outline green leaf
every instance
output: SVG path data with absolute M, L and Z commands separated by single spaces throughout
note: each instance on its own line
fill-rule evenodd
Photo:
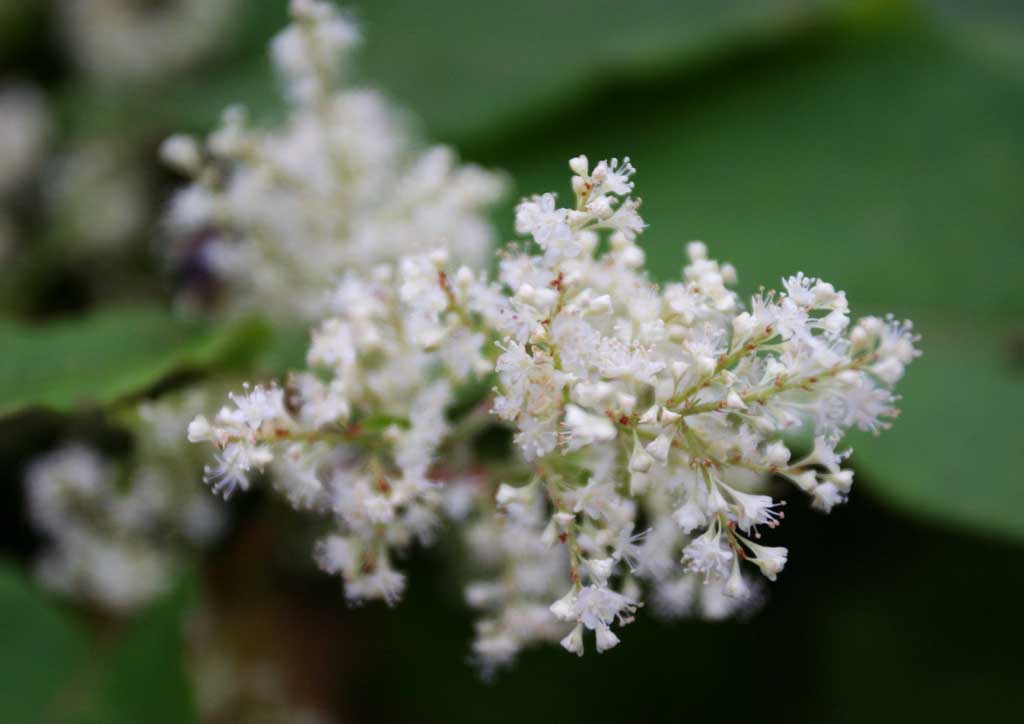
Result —
M 8 563 L 1 563 L 0 568 L 0 679 L 0 709 L 4 721 L 33 724 L 51 720 L 61 708 L 61 696 L 85 655 L 87 643 L 81 631 L 16 569 Z
M 258 377 L 273 376 L 281 377 L 292 371 L 300 370 L 306 368 L 306 356 L 310 343 L 310 329 L 300 323 L 293 326 L 276 326 L 269 330 L 267 342 L 252 359 L 249 367 Z
M 617 0 L 521 0 L 515 3 L 478 3 L 470 7 L 462 0 L 439 0 L 428 4 L 414 0 L 389 0 L 356 4 L 357 16 L 364 21 L 367 40 L 359 61 L 366 77 L 386 88 L 423 119 L 432 132 L 447 140 L 478 141 L 587 98 L 612 81 L 625 81 L 652 74 L 666 74 L 705 63 L 755 42 L 764 42 L 804 30 L 833 18 L 839 9 L 851 5 L 845 0 L 788 0 L 772 3 L 751 3 L 744 0 L 720 0 L 715 2 L 640 0 L 624 3 Z
M 191 585 L 183 584 L 140 614 L 116 644 L 97 687 L 95 703 L 85 721 L 89 724 L 187 724 L 198 720 L 190 683 L 184 667 L 183 655 L 185 618 L 194 597 Z
M 976 51 L 992 60 L 1019 73 L 1024 73 L 1024 5 L 1016 0 L 973 0 L 967 3 L 960 0 L 927 0 L 927 4 L 933 8 L 959 32 L 964 42 L 971 44 Z
M 822 24 L 851 4 L 851 0 L 784 0 L 773 3 L 752 3 L 740 0 L 662 2 L 658 0 L 574 0 L 552 3 L 541 0 L 467 5 L 464 0 L 440 0 L 428 4 L 413 0 L 344 3 L 359 20 L 367 39 L 354 60 L 360 79 L 382 87 L 421 119 L 432 134 L 445 140 L 480 141 L 588 97 L 609 83 L 696 66 L 741 49 L 753 42 L 766 42 Z M 214 126 L 224 106 L 238 102 L 249 106 L 257 117 L 274 117 L 283 108 L 265 47 L 270 35 L 284 25 L 283 4 L 249 3 L 240 17 L 245 42 L 235 43 L 246 50 L 211 64 L 206 73 L 189 75 L 128 90 L 77 88 L 61 100 L 62 116 L 78 135 L 103 134 L 116 127 L 137 138 L 176 130 L 200 132 Z
M 649 230 L 642 238 L 651 272 L 662 279 L 678 276 L 685 240 L 706 239 L 714 256 L 734 262 L 747 293 L 797 271 L 823 277 L 847 291 L 855 314 L 885 312 L 917 319 L 925 355 L 911 366 L 901 391 L 905 413 L 893 430 L 877 439 L 858 440 L 853 463 L 873 472 L 868 480 L 888 500 L 909 509 L 1009 535 L 1024 536 L 1024 520 L 1013 514 L 1020 497 L 1022 362 L 1010 360 L 1011 324 L 1024 310 L 1020 271 L 1024 176 L 1024 82 L 936 26 L 908 21 L 771 54 L 697 81 L 623 91 L 553 120 L 550 128 L 494 150 L 494 156 L 510 159 L 520 194 L 555 189 L 568 195 L 566 159 L 583 151 L 593 159 L 629 153 L 639 170 L 636 180 Z M 510 210 L 502 217 L 511 238 Z
M 874 485 L 878 497 L 911 511 L 953 523 L 968 524 L 991 533 L 1024 536 L 1024 527 L 1017 505 L 1021 497 L 1020 471 L 1024 469 L 1024 424 L 1020 415 L 1024 405 L 1024 328 L 1007 324 L 948 319 L 921 319 L 927 335 L 921 343 L 925 354 L 914 363 L 900 387 L 902 413 L 892 429 L 875 438 L 860 434 L 852 439 L 854 466 L 865 472 L 864 481 Z
M 179 318 L 160 308 L 141 306 L 132 308 L 112 308 L 100 310 L 85 317 L 36 326 L 0 319 L 0 416 L 31 407 L 44 407 L 66 412 L 77 406 L 106 404 L 143 391 L 175 372 L 202 368 L 228 357 L 250 342 L 255 329 L 252 324 L 243 323 L 219 327 Z

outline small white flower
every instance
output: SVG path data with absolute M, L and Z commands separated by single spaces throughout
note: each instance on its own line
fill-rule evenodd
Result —
M 653 425 L 658 422 L 659 414 L 661 408 L 657 405 L 653 405 L 645 411 L 640 417 L 637 422 L 640 425 Z
M 703 527 L 707 522 L 707 517 L 703 510 L 697 505 L 692 502 L 687 502 L 673 513 L 673 517 L 682 532 L 687 534 L 698 528 Z
M 564 437 L 567 449 L 572 450 L 601 441 L 608 441 L 616 438 L 616 430 L 614 424 L 604 416 L 592 414 L 575 405 L 566 405 L 564 423 L 567 429 Z
M 171 135 L 160 145 L 160 154 L 164 162 L 184 173 L 194 175 L 200 171 L 202 163 L 201 151 L 198 143 L 193 137 L 181 134 Z
M 749 586 L 745 581 L 741 573 L 738 557 L 734 557 L 731 572 L 726 582 L 724 589 L 724 593 L 728 596 L 735 598 L 744 599 L 749 597 L 750 593 Z
M 654 459 L 663 464 L 667 461 L 672 442 L 673 436 L 668 433 L 662 433 L 645 447 L 646 452 Z
M 666 408 L 662 408 L 660 418 L 661 423 L 666 426 L 674 424 L 682 419 L 682 415 Z
M 573 653 L 579 656 L 583 656 L 584 652 L 582 625 L 577 624 L 568 635 L 561 639 L 560 644 L 568 653 Z
M 837 505 L 846 501 L 846 494 L 842 491 L 832 482 L 825 482 L 816 486 L 812 492 L 812 503 L 813 507 L 826 513 L 829 513 Z
M 568 593 L 550 606 L 550 610 L 559 620 L 566 621 L 575 621 L 577 617 L 576 610 L 576 593 L 575 589 L 571 589 Z
M 619 638 L 607 627 L 596 629 L 596 647 L 598 652 L 601 653 L 614 647 L 620 642 Z
M 760 525 L 766 525 L 770 528 L 776 527 L 784 514 L 776 509 L 783 505 L 773 500 L 770 496 L 744 493 L 722 484 L 735 503 L 734 507 L 737 524 L 741 530 L 749 531 Z
M 746 409 L 746 405 L 739 394 L 734 390 L 730 390 L 726 398 L 726 406 L 731 409 L 740 410 Z
M 749 560 L 759 568 L 764 576 L 774 582 L 777 576 L 783 569 L 787 561 L 788 553 L 786 547 L 768 547 L 758 545 L 749 541 L 744 541 L 744 545 L 754 553 L 755 558 Z
M 638 438 L 634 438 L 634 444 L 633 451 L 629 460 L 629 470 L 632 472 L 646 473 L 650 470 L 654 462 L 654 457 L 641 444 Z
M 590 585 L 581 589 L 577 595 L 577 613 L 580 622 L 589 629 L 596 630 L 610 626 L 616 619 L 621 625 L 632 621 L 632 615 L 636 609 L 636 604 L 624 596 L 605 587 Z
M 589 163 L 586 155 L 580 155 L 570 159 L 569 164 L 570 169 L 576 174 L 582 177 L 586 177 L 589 176 Z
M 705 580 L 724 577 L 727 567 L 734 556 L 733 552 L 722 542 L 720 531 L 715 527 L 711 527 L 703 534 L 692 541 L 683 551 L 683 561 L 692 572 L 703 575 Z
M 592 579 L 597 583 L 605 586 L 613 571 L 615 561 L 611 558 L 601 558 L 599 559 L 591 559 L 587 561 L 587 568 Z
M 202 415 L 197 415 L 189 424 L 187 432 L 187 438 L 189 442 L 195 443 L 213 440 L 213 430 L 207 418 Z
M 515 504 L 524 505 L 528 505 L 533 499 L 533 490 L 532 486 L 513 486 L 503 482 L 498 489 L 495 499 L 499 506 L 507 506 Z

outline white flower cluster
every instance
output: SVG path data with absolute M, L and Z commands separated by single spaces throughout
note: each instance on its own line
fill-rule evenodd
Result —
M 168 139 L 163 152 L 175 165 L 193 175 L 195 181 L 176 197 L 169 217 L 179 231 L 217 232 L 217 241 L 205 248 L 213 264 L 232 282 L 223 301 L 233 306 L 253 308 L 282 320 L 324 315 L 343 271 L 353 271 L 350 292 L 338 291 L 334 302 L 355 315 L 357 309 L 343 295 L 359 300 L 389 286 L 385 279 L 363 283 L 357 273 L 370 270 L 372 260 L 392 260 L 425 247 L 426 240 L 447 239 L 459 257 L 481 263 L 489 255 L 492 232 L 483 212 L 502 190 L 499 178 L 474 167 L 455 165 L 451 152 L 439 147 L 418 154 L 394 110 L 372 91 L 338 89 L 346 56 L 358 40 L 354 26 L 329 3 L 298 0 L 292 3 L 293 24 L 275 38 L 271 50 L 288 92 L 292 110 L 285 127 L 271 131 L 241 128 L 237 111 L 229 111 L 225 126 L 211 136 L 206 149 L 181 136 Z M 118 470 L 98 453 L 79 446 L 41 457 L 25 481 L 34 519 L 54 544 L 38 565 L 50 586 L 116 610 L 132 608 L 164 589 L 186 549 L 202 543 L 192 530 L 210 510 L 209 496 L 198 480 L 203 461 L 181 435 L 180 411 L 203 408 L 206 390 L 193 386 L 183 400 L 141 406 L 134 456 Z M 74 151 L 57 165 L 49 194 L 52 211 L 95 250 L 136 232 L 146 189 L 108 144 L 96 142 Z M 45 135 L 44 108 L 36 94 L 21 90 L 0 93 L 0 159 L 0 192 L 21 182 L 21 171 Z M 366 394 L 412 395 L 418 411 L 411 416 L 408 403 L 397 409 L 416 431 L 403 435 L 403 460 L 411 460 L 443 430 L 443 387 L 424 391 L 415 359 L 392 340 L 378 351 L 394 363 L 379 379 L 408 378 L 405 388 Z M 289 483 L 288 495 L 298 506 L 317 507 L 324 498 L 311 448 L 278 457 L 273 465 Z M 406 493 L 425 504 L 408 518 L 421 540 L 430 536 L 438 493 L 418 481 L 411 461 Z M 237 469 L 265 462 L 259 449 L 240 456 L 234 448 L 223 451 L 220 467 L 226 492 L 238 483 Z M 342 418 L 350 403 L 336 394 L 337 385 L 308 408 L 318 422 Z M 137 12 L 127 0 L 97 0 L 69 13 Z M 402 581 L 382 560 L 378 578 L 366 583 L 397 595 Z M 260 407 L 283 403 L 280 390 L 253 392 L 248 415 L 260 414 Z M 307 398 L 318 394 L 315 377 L 296 378 Z M 338 542 L 326 541 L 322 553 L 343 566 Z M 337 464 L 338 452 L 322 444 L 323 465 Z M 378 397 L 367 397 L 362 406 L 378 406 Z M 81 465 L 83 481 L 74 482 L 75 466 Z M 458 354 L 451 344 L 445 354 Z
M 106 252 L 125 249 L 143 233 L 149 221 L 148 216 L 152 208 L 149 184 L 144 170 L 111 142 L 91 141 L 72 148 L 52 162 L 45 194 L 49 212 L 66 232 L 69 247 L 76 246 L 87 252 Z
M 917 353 L 910 323 L 870 317 L 851 323 L 845 294 L 823 281 L 799 274 L 783 281 L 783 291 L 759 293 L 746 308 L 731 288 L 736 270 L 709 258 L 705 244 L 692 242 L 680 280 L 660 287 L 647 278 L 637 237 L 643 230 L 629 159 L 591 164 L 582 156 L 570 160 L 575 204 L 562 209 L 552 193 L 523 200 L 516 211 L 516 229 L 536 242 L 536 253 L 514 248 L 502 256 L 498 281 L 450 261 L 446 250 L 414 255 L 344 279 L 334 296 L 334 313 L 314 331 L 308 359 L 312 371 L 293 376 L 284 387 L 249 387 L 211 420 L 199 416 L 189 425 L 189 440 L 211 442 L 220 452 L 207 478 L 223 494 L 248 487 L 255 472 L 266 470 L 294 506 L 332 516 L 338 529 L 319 543 L 315 556 L 325 570 L 343 575 L 349 599 L 398 599 L 405 581 L 392 565 L 393 552 L 416 540 L 429 541 L 444 512 L 462 523 L 469 552 L 487 574 L 469 585 L 466 599 L 482 613 L 473 650 L 485 668 L 504 664 L 531 642 L 559 640 L 565 649 L 582 656 L 586 631 L 593 631 L 598 652 L 620 641 L 612 628 L 631 622 L 646 596 L 660 613 L 726 616 L 756 597 L 750 571 L 774 581 L 785 565 L 788 551 L 755 542 L 783 519 L 782 503 L 767 493 L 772 477 L 792 481 L 823 512 L 846 499 L 853 477 L 836 445 L 847 428 L 880 431 L 896 413 L 892 388 Z M 512 454 L 495 459 L 477 451 L 473 437 L 488 421 L 487 410 L 515 436 Z M 814 449 L 797 461 L 779 435 L 807 424 L 814 429 Z M 490 379 L 494 393 L 465 413 L 460 395 Z
M 26 490 L 31 520 L 50 542 L 36 562 L 36 572 L 42 583 L 52 589 L 113 611 L 127 611 L 145 603 L 170 587 L 188 552 L 211 541 L 222 528 L 223 514 L 203 489 L 194 483 L 199 462 L 180 447 L 180 429 L 187 419 L 187 411 L 208 398 L 195 392 L 174 403 L 141 404 L 136 439 L 138 465 L 120 468 L 93 449 L 80 445 L 67 445 L 33 461 L 26 473 Z
M 405 578 L 392 567 L 392 548 L 403 548 L 414 540 L 430 542 L 439 524 L 444 499 L 432 469 L 441 444 L 455 445 L 446 415 L 455 385 L 491 365 L 483 356 L 484 336 L 468 328 L 455 329 L 442 315 L 452 303 L 469 305 L 468 292 L 482 285 L 472 274 L 449 282 L 443 272 L 446 254 L 410 257 L 399 267 L 379 265 L 367 280 L 352 272 L 339 286 L 332 304 L 336 314 L 316 328 L 307 358 L 314 371 L 292 376 L 286 387 L 253 387 L 231 397 L 231 404 L 221 409 L 212 423 L 200 415 L 187 428 L 191 442 L 209 441 L 219 449 L 215 465 L 207 467 L 207 477 L 216 491 L 228 496 L 238 489 L 248 489 L 253 471 L 272 466 L 274 484 L 296 508 L 335 515 L 338 530 L 321 541 L 315 554 L 322 568 L 345 577 L 349 599 L 379 598 L 394 603 L 402 593 Z
M 31 86 L 18 85 L 0 88 L 0 197 L 15 193 L 37 169 L 43 159 L 52 129 L 52 124 L 43 93 Z
M 226 31 L 238 16 L 239 0 L 96 0 L 58 0 L 56 15 L 72 59 L 94 82 L 106 85 L 149 81 L 180 71 L 218 48 Z
M 321 319 L 330 290 L 345 271 L 369 269 L 372 264 L 430 247 L 442 240 L 455 257 L 478 264 L 488 257 L 494 239 L 485 213 L 502 191 L 503 181 L 473 165 L 459 165 L 452 150 L 439 146 L 418 152 L 398 112 L 376 92 L 341 85 L 348 57 L 359 39 L 356 27 L 330 3 L 314 0 L 292 0 L 293 23 L 275 38 L 271 47 L 273 61 L 283 79 L 289 102 L 289 115 L 282 127 L 267 131 L 248 126 L 244 110 L 236 107 L 225 112 L 223 126 L 208 137 L 205 147 L 185 136 L 170 137 L 162 148 L 165 159 L 194 180 L 174 198 L 168 216 L 169 227 L 179 239 L 214 233 L 214 241 L 204 248 L 206 264 L 234 286 L 233 304 L 256 309 L 277 318 Z

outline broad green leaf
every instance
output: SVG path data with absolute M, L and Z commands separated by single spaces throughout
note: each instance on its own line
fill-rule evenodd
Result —
M 385 0 L 355 4 L 356 15 L 363 20 L 367 39 L 360 63 L 365 76 L 391 92 L 426 122 L 427 127 L 443 138 L 474 142 L 590 97 L 608 84 L 650 75 L 666 75 L 704 64 L 751 44 L 769 42 L 834 18 L 838 10 L 854 4 L 845 0 L 781 0 L 769 3 L 740 0 L 662 2 L 658 0 L 565 0 L 555 3 L 544 0 L 468 4 L 462 0 L 440 0 L 428 3 L 411 0 Z
M 917 317 L 925 356 L 912 365 L 902 388 L 904 414 L 890 434 L 858 441 L 854 464 L 872 472 L 869 479 L 885 498 L 913 510 L 1012 535 L 1024 536 L 1024 521 L 1013 513 L 1020 498 L 1022 366 L 1019 357 L 1020 323 L 1009 324 L 1024 311 L 1024 288 L 1021 284 L 1024 170 L 1024 81 L 933 26 L 910 21 L 761 59 L 699 81 L 620 93 L 553 120 L 551 128 L 492 151 L 509 161 L 520 194 L 555 189 L 568 195 L 566 159 L 583 151 L 596 158 L 629 154 L 639 170 L 636 180 L 650 227 L 643 237 L 650 269 L 659 278 L 677 277 L 687 239 L 705 239 L 715 256 L 736 263 L 743 289 L 749 292 L 797 271 L 826 278 L 847 291 L 854 312 Z M 1016 362 L 1007 352 L 1015 331 L 1018 336 Z M 510 209 L 502 220 L 510 237 Z
M 85 720 L 86 724 L 188 724 L 197 721 L 194 699 L 184 665 L 183 655 L 185 618 L 194 597 L 190 585 L 182 585 L 142 612 L 116 643 L 97 684 L 95 703 Z
M 939 319 L 922 318 L 924 355 L 915 362 L 900 387 L 902 413 L 891 429 L 875 439 L 862 434 L 852 438 L 854 468 L 864 471 L 864 481 L 875 486 L 877 496 L 912 511 L 954 523 L 968 523 L 990 532 L 1024 535 L 1024 530 L 1016 503 L 1024 494 L 1019 471 L 1024 470 L 1024 422 L 1020 416 L 1024 405 L 1024 329 L 1007 324 L 972 322 L 946 317 Z
M 676 276 L 683 262 L 683 245 L 692 238 L 705 239 L 716 256 L 737 263 L 741 284 L 748 292 L 798 270 L 832 279 L 847 290 L 856 310 L 911 312 L 941 309 L 962 314 L 1024 311 L 1019 270 L 1006 262 L 1021 253 L 1019 230 L 1024 221 L 1020 190 L 1024 177 L 1024 142 L 1019 121 L 1024 109 L 1024 84 L 993 69 L 926 27 L 913 26 L 793 55 L 763 58 L 760 63 L 705 81 L 624 93 L 559 119 L 566 132 L 525 135 L 494 153 L 508 157 L 519 195 L 552 189 L 569 195 L 567 159 L 582 151 L 595 159 L 629 154 L 639 170 L 635 179 L 649 229 L 642 238 L 651 270 L 662 279 Z M 643 110 L 642 114 L 614 112 L 624 104 Z M 602 124 L 585 124 L 583 119 L 605 113 Z M 501 217 L 511 239 L 511 212 Z
M 53 322 L 45 325 L 31 325 L 10 321 L 0 321 L 0 416 L 31 407 L 44 407 L 66 412 L 76 406 L 105 404 L 145 390 L 175 372 L 198 369 L 229 357 L 250 341 L 255 328 L 248 324 L 214 326 L 180 318 L 158 308 L 142 306 L 100 310 L 86 317 Z
M 32 724 L 55 720 L 62 709 L 61 700 L 78 667 L 85 659 L 87 641 L 83 633 L 12 565 L 3 562 L 0 566 L 0 679 L 0 712 L 4 721 Z
M 447 140 L 481 140 L 591 96 L 611 81 L 621 81 L 698 66 L 755 43 L 768 42 L 826 23 L 855 0 L 776 0 L 770 3 L 739 0 L 661 2 L 657 0 L 570 0 L 556 3 L 534 0 L 513 3 L 467 3 L 463 0 L 423 3 L 416 0 L 385 0 L 340 3 L 359 20 L 366 39 L 354 62 L 359 79 L 382 87 L 421 119 L 432 134 Z M 264 47 L 270 36 L 286 22 L 283 3 L 248 3 L 239 18 L 244 31 L 236 52 L 212 64 L 207 72 L 126 90 L 79 88 L 62 99 L 62 114 L 77 134 L 90 135 L 118 128 L 137 137 L 177 130 L 202 131 L 215 124 L 224 106 L 237 102 L 248 105 L 258 118 L 280 113 L 279 91 Z

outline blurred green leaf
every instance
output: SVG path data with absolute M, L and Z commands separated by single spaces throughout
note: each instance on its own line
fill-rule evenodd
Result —
M 977 52 L 1000 64 L 1024 74 L 1024 4 L 1017 0 L 974 0 L 967 2 L 960 0 L 926 0 L 927 5 L 933 8 L 959 32 L 964 42 L 971 44 Z
M 0 708 L 4 721 L 32 724 L 50 720 L 59 706 L 57 697 L 67 685 L 85 656 L 87 642 L 83 634 L 13 566 L 3 562 L 0 566 L 0 679 Z
M 89 724 L 186 724 L 198 720 L 190 684 L 184 666 L 183 655 L 185 618 L 194 597 L 191 584 L 185 583 L 141 613 L 117 643 L 97 686 L 96 703 L 84 721 Z
M 219 327 L 180 318 L 158 308 L 141 306 L 100 310 L 85 317 L 60 321 L 38 326 L 0 319 L 0 416 L 31 407 L 45 407 L 64 412 L 80 405 L 105 404 L 145 390 L 175 372 L 201 368 L 230 357 L 249 343 L 256 330 L 252 324 L 242 323 Z
M 411 0 L 386 0 L 354 4 L 368 39 L 358 62 L 367 77 L 385 88 L 423 118 L 430 130 L 443 138 L 476 141 L 590 97 L 608 83 L 693 67 L 753 43 L 763 42 L 813 27 L 853 4 L 847 0 L 781 0 L 769 3 L 723 0 L 717 2 L 641 0 L 625 3 L 615 0 L 521 0 L 515 3 L 481 3 L 468 8 L 463 0 L 440 0 L 428 3 Z
M 289 372 L 306 368 L 306 354 L 310 344 L 310 330 L 302 324 L 292 326 L 277 326 L 269 330 L 267 342 L 252 359 L 248 366 L 256 377 L 267 376 L 283 376 Z
M 1024 407 L 1024 326 L 949 318 L 921 320 L 927 336 L 922 340 L 923 356 L 914 363 L 899 388 L 903 412 L 891 430 L 876 438 L 860 434 L 852 439 L 854 466 L 865 472 L 867 482 L 874 483 L 877 496 L 907 509 L 954 523 L 968 523 L 990 532 L 1024 536 L 1024 525 L 1015 503 L 1021 499 L 1020 471 L 1024 469 L 1024 425 L 1020 412 Z
M 415 113 L 432 133 L 445 140 L 478 141 L 588 97 L 609 82 L 696 66 L 755 42 L 764 42 L 814 27 L 856 2 L 852 0 L 780 0 L 770 3 L 723 0 L 716 2 L 640 0 L 625 4 L 616 0 L 574 0 L 552 4 L 543 0 L 467 5 L 461 0 L 424 3 L 413 0 L 341 3 L 361 22 L 367 40 L 355 58 L 360 78 L 382 87 Z M 274 117 L 283 107 L 265 48 L 270 35 L 285 24 L 284 3 L 250 3 L 239 17 L 242 28 L 236 50 L 206 70 L 146 87 L 115 91 L 86 87 L 72 88 L 61 102 L 62 115 L 77 135 L 103 134 L 115 129 L 135 137 L 165 134 L 172 130 L 200 132 L 215 125 L 224 106 L 235 102 L 247 105 L 256 117 Z
M 156 142 L 173 132 L 205 133 L 217 125 L 226 107 L 235 104 L 243 104 L 258 119 L 273 118 L 283 110 L 283 101 L 279 98 L 275 78 L 265 53 L 259 52 L 215 67 L 201 74 L 197 73 L 128 90 L 119 88 L 107 89 L 83 85 L 73 86 L 59 98 L 58 112 L 74 138 L 105 137 L 115 133 L 121 138 L 137 142 Z
M 716 257 L 735 262 L 746 292 L 801 270 L 847 289 L 854 312 L 918 317 L 925 356 L 911 367 L 903 391 L 905 415 L 892 432 L 877 439 L 858 440 L 854 464 L 867 466 L 882 496 L 909 509 L 1012 535 L 1024 535 L 1024 524 L 1012 512 L 1020 496 L 1022 363 L 1010 360 L 1011 321 L 1024 312 L 1020 271 L 1024 176 L 1024 82 L 932 24 L 909 20 L 787 49 L 676 86 L 626 89 L 554 120 L 551 126 L 487 153 L 509 160 L 521 194 L 555 188 L 568 194 L 566 159 L 585 151 L 593 159 L 628 153 L 639 168 L 637 182 L 650 228 L 642 240 L 649 253 L 648 266 L 661 279 L 677 276 L 686 239 L 706 239 Z M 510 209 L 501 217 L 511 237 Z

